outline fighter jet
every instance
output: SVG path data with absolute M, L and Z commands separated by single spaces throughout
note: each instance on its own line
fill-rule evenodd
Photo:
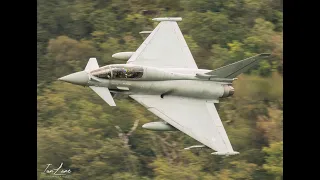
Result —
M 211 154 L 218 155 L 226 155 L 226 156 L 239 154 L 239 152 L 234 151 L 215 106 L 215 103 L 219 103 L 220 98 L 224 98 L 232 96 L 235 91 L 232 85 L 237 76 L 255 65 L 262 59 L 271 55 L 269 54 L 260 54 L 213 70 L 199 69 L 198 68 L 179 27 L 176 21 L 181 21 L 182 17 L 165 17 L 152 19 L 159 22 L 155 29 L 151 31 L 145 40 L 135 52 L 122 52 L 114 54 L 112 57 L 119 59 L 127 59 L 127 64 L 113 64 L 99 67 L 96 58 L 90 58 L 84 70 L 59 78 L 59 80 L 82 86 L 88 86 L 102 98 L 107 103 L 111 106 L 117 106 L 113 98 L 119 95 L 131 98 L 138 102 L 152 113 L 161 119 L 160 121 L 147 123 L 142 126 L 144 129 L 159 131 L 171 131 L 180 130 L 202 144 L 184 148 L 186 149 L 206 147 L 215 151 Z

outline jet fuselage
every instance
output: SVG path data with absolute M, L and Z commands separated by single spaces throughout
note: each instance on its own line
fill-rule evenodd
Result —
M 222 97 L 227 97 L 233 95 L 234 90 L 232 86 L 231 87 L 232 82 L 227 82 L 211 80 L 208 78 L 201 78 L 197 77 L 197 74 L 203 74 L 210 71 L 205 69 L 195 69 L 173 68 L 159 68 L 121 64 L 111 65 L 105 66 L 93 71 L 89 72 L 89 77 L 88 86 L 96 86 L 109 88 L 110 92 L 128 95 L 133 94 L 156 95 L 163 97 L 167 95 L 171 95 L 195 98 L 207 99 L 216 101 Z
M 211 100 L 217 102 L 219 98 L 231 96 L 234 92 L 234 88 L 231 86 L 233 79 L 229 79 L 217 78 L 213 76 L 210 76 L 203 74 L 210 71 L 205 69 L 170 68 L 159 68 L 126 64 L 115 64 L 101 67 L 92 71 L 81 71 L 59 78 L 62 80 L 74 84 L 85 86 L 89 86 L 106 87 L 114 94 L 128 95 L 133 94 L 156 95 L 163 97 L 167 95 L 173 95 L 177 96 L 195 98 Z

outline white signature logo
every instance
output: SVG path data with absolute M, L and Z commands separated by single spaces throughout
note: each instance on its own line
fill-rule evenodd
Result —
M 66 175 L 71 173 L 71 170 L 69 169 L 62 169 L 62 167 L 63 163 L 61 163 L 59 167 L 55 169 L 50 166 L 53 164 L 47 164 L 47 166 L 44 171 L 44 173 L 53 175 L 60 176 Z

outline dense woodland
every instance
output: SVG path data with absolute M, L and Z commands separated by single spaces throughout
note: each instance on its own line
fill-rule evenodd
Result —
M 254 179 L 283 179 L 283 75 L 283 21 L 282 1 L 277 0 L 105 0 L 37 0 L 37 70 L 38 74 L 37 105 L 38 116 L 37 125 L 37 163 L 38 179 L 50 179 L 54 178 L 43 173 L 47 163 L 57 167 L 63 162 L 63 168 L 72 170 L 68 178 L 78 180 L 125 180 L 143 180 L 186 179 L 190 180 L 233 179 L 241 180 Z M 96 94 L 88 88 L 57 81 L 57 78 L 74 72 L 83 70 L 90 57 L 96 57 L 100 66 L 115 63 L 125 63 L 127 62 L 111 58 L 112 54 L 123 51 L 135 51 L 143 41 L 140 31 L 154 29 L 158 22 L 151 21 L 152 17 L 183 17 L 179 25 L 189 46 L 199 68 L 212 69 L 261 53 L 272 53 L 272 57 L 262 61 L 259 65 L 248 72 L 239 76 L 234 83 L 235 95 L 220 101 L 217 108 L 234 149 L 240 152 L 240 155 L 225 157 L 211 155 L 212 150 L 198 149 L 187 151 L 182 149 L 199 143 L 181 132 L 155 132 L 146 130 L 141 127 L 144 123 L 158 120 L 158 118 L 146 110 L 139 104 L 131 99 L 116 99 L 117 107 L 110 107 Z M 67 177 L 55 177 L 55 179 L 64 179 Z

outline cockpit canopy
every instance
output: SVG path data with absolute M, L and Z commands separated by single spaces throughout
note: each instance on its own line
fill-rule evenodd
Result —
M 108 65 L 92 71 L 91 70 L 91 74 L 99 78 L 106 79 L 134 79 L 141 78 L 143 75 L 143 68 L 139 66 L 125 65 Z

